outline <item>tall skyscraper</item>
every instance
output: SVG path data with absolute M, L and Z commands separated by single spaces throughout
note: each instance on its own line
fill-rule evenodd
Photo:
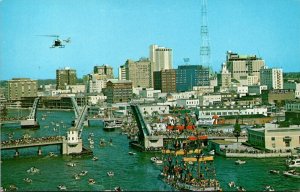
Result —
M 76 85 L 77 81 L 76 70 L 66 67 L 65 69 L 60 69 L 56 70 L 56 89 L 65 89 L 66 87 L 66 85 Z
M 172 69 L 173 67 L 173 54 L 172 49 L 163 47 L 159 47 L 158 45 L 151 45 L 150 48 L 150 54 L 149 56 L 152 63 L 152 71 L 158 71 L 166 69 Z
M 239 54 L 228 51 L 227 53 L 226 62 L 226 66 L 231 75 L 232 78 L 238 80 L 238 81 L 249 76 L 257 76 L 259 81 L 260 74 L 260 70 L 265 66 L 265 61 L 260 58 L 259 58 L 255 55 L 239 55 Z
M 148 88 L 152 87 L 152 81 L 153 77 L 152 76 L 152 72 L 151 68 L 152 62 L 147 58 L 141 58 L 139 61 L 127 60 L 123 67 L 122 65 L 121 68 L 125 68 L 125 73 L 123 72 L 123 77 L 121 78 L 124 78 L 124 74 L 127 74 L 126 75 L 126 80 L 131 80 L 132 82 L 132 86 L 135 87 L 139 87 Z
M 178 68 L 176 71 L 176 88 L 178 92 L 193 90 L 193 86 L 208 86 L 210 85 L 209 74 L 209 69 L 208 67 L 204 67 L 201 65 L 181 65 L 183 66 L 178 66 Z
M 267 87 L 269 90 L 272 89 L 283 89 L 283 70 L 278 68 L 263 68 L 265 69 L 261 69 L 260 74 L 260 84 L 263 85 L 267 85 Z
M 36 80 L 32 80 L 28 78 L 13 78 L 13 79 L 8 81 L 8 100 L 12 101 L 15 100 L 21 100 L 22 97 L 36 97 L 37 95 L 37 82 Z

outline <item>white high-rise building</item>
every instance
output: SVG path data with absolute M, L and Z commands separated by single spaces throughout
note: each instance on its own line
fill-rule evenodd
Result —
M 279 68 L 265 68 L 260 70 L 260 84 L 263 85 L 267 85 L 267 88 L 270 89 L 283 89 L 283 70 Z
M 173 54 L 172 49 L 163 47 L 159 47 L 158 45 L 150 45 L 150 53 L 149 58 L 150 56 L 150 60 L 153 64 L 152 69 L 152 71 L 159 71 L 167 69 L 172 69 L 173 59 Z

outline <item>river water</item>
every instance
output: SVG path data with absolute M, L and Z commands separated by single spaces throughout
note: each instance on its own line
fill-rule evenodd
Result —
M 158 177 L 161 167 L 151 163 L 150 158 L 155 154 L 136 151 L 136 150 L 129 147 L 127 136 L 122 134 L 120 130 L 109 132 L 103 131 L 101 123 L 95 123 L 94 126 L 85 127 L 83 133 L 83 141 L 85 146 L 89 147 L 88 137 L 90 133 L 94 133 L 94 146 L 93 151 L 95 156 L 99 158 L 96 162 L 92 160 L 92 156 L 74 157 L 61 155 L 59 147 L 53 146 L 43 147 L 41 156 L 37 156 L 37 148 L 21 149 L 19 157 L 14 157 L 15 150 L 1 151 L 1 185 L 4 189 L 13 184 L 20 190 L 31 191 L 53 191 L 58 190 L 57 185 L 66 185 L 68 190 L 77 191 L 99 191 L 112 189 L 119 185 L 123 190 L 138 191 L 144 190 L 149 191 L 168 191 L 173 190 Z M 238 186 L 242 186 L 248 191 L 262 191 L 268 185 L 272 186 L 276 191 L 300 191 L 300 184 L 299 179 L 287 178 L 281 174 L 277 175 L 270 174 L 268 170 L 275 169 L 282 171 L 286 170 L 284 158 L 252 159 L 245 159 L 247 163 L 242 165 L 234 165 L 235 159 L 216 156 L 214 163 L 216 170 L 218 179 L 224 191 L 236 191 L 235 189 L 229 188 L 228 183 L 233 180 Z M 42 128 L 36 130 L 26 129 L 22 129 L 16 126 L 5 126 L 1 128 L 1 140 L 8 140 L 8 133 L 14 133 L 14 138 L 19 138 L 25 134 L 36 137 L 55 135 L 65 135 L 68 128 L 71 127 L 71 121 L 74 117 L 74 113 L 70 111 L 38 111 L 38 119 Z M 32 174 L 27 173 L 27 169 L 34 166 L 40 169 L 40 173 Z M 112 145 L 99 146 L 100 139 L 104 139 L 108 141 L 112 138 Z M 79 173 L 84 170 L 89 172 L 78 180 L 74 180 L 74 175 Z M 108 171 L 113 171 L 115 176 L 111 177 L 106 176 Z M 31 183 L 25 183 L 22 179 L 27 178 L 33 179 Z M 88 184 L 88 179 L 93 179 L 97 182 L 93 185 Z M 77 166 L 71 167 L 66 164 L 73 161 Z M 58 155 L 49 157 L 49 152 L 53 152 Z M 130 151 L 135 152 L 137 155 L 128 155 Z M 44 121 L 42 115 L 46 116 Z

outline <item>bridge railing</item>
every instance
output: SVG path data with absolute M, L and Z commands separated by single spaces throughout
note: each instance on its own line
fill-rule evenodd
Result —
M 33 138 L 19 139 L 6 141 L 2 141 L 0 147 L 2 149 L 12 148 L 17 147 L 23 147 L 40 145 L 47 144 L 54 144 L 63 142 L 64 136 L 48 136 L 50 137 Z

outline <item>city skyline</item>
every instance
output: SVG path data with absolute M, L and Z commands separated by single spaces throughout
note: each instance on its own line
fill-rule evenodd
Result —
M 149 45 L 154 44 L 173 49 L 173 69 L 184 64 L 183 58 L 190 58 L 190 64 L 200 64 L 200 51 L 201 39 L 200 35 L 201 17 L 201 1 L 197 0 L 187 1 L 180 0 L 172 1 L 144 1 L 132 0 L 124 2 L 116 0 L 112 1 L 100 0 L 90 1 L 60 1 L 56 0 L 46 1 L 29 0 L 25 1 L 9 0 L 0 1 L 1 31 L 0 80 L 6 80 L 19 77 L 26 77 L 34 79 L 54 79 L 56 69 L 63 68 L 68 66 L 76 70 L 79 78 L 93 71 L 93 66 L 107 64 L 113 67 L 115 76 L 117 76 L 119 67 L 125 63 L 127 59 L 137 60 L 141 57 L 149 57 Z M 219 72 L 222 64 L 226 59 L 226 51 L 230 50 L 237 53 L 250 55 L 255 54 L 264 59 L 267 66 L 282 68 L 284 72 L 300 71 L 300 57 L 296 57 L 300 52 L 300 20 L 296 19 L 300 17 L 300 1 L 296 0 L 280 1 L 282 0 L 267 1 L 225 0 L 227 1 L 209 0 L 207 6 L 208 26 L 211 50 L 211 66 L 213 70 Z M 71 37 L 71 43 L 64 48 L 50 48 L 55 38 L 38 35 L 55 35 L 60 35 L 61 40 Z

